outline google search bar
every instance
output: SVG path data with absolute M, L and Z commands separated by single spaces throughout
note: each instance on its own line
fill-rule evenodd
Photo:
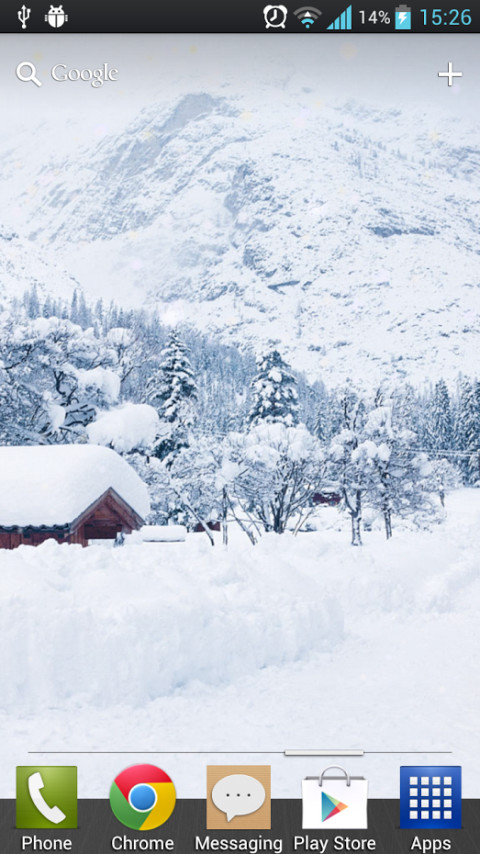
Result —
M 50 74 L 53 80 L 60 83 L 69 82 L 87 82 L 94 88 L 99 88 L 108 82 L 117 82 L 119 71 L 108 63 L 104 63 L 96 68 L 73 68 L 63 63 L 59 63 L 52 67 Z M 17 79 L 23 82 L 27 83 L 31 82 L 38 87 L 43 86 L 42 81 L 38 78 L 35 64 L 29 61 L 21 61 L 17 66 L 15 71 Z

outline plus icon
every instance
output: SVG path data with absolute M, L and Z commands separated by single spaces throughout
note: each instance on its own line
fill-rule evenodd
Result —
M 458 78 L 463 77 L 463 72 L 453 72 L 453 63 L 449 61 L 448 66 L 448 72 L 438 72 L 438 77 L 448 78 L 448 87 L 452 87 L 454 78 Z

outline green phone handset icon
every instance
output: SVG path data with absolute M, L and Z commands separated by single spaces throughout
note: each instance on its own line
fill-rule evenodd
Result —
M 28 778 L 28 790 L 33 803 L 42 816 L 50 822 L 56 825 L 65 820 L 66 816 L 58 806 L 50 807 L 46 802 L 41 792 L 44 787 L 44 783 L 40 772 L 38 770 Z
M 16 828 L 40 829 L 45 828 L 77 828 L 77 768 L 70 766 L 18 766 L 17 771 L 16 802 Z

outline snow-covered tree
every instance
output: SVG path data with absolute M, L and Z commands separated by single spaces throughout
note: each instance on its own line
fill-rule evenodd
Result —
M 393 390 L 391 395 L 392 407 L 392 422 L 394 427 L 411 431 L 415 438 L 415 444 L 419 440 L 423 429 L 423 418 L 420 417 L 424 408 L 419 403 L 417 392 L 411 384 L 406 383 Z
M 364 436 L 375 444 L 376 451 L 372 453 L 374 476 L 370 480 L 367 500 L 370 505 L 381 511 L 384 521 L 386 536 L 388 540 L 392 535 L 392 515 L 403 517 L 414 515 L 418 511 L 422 515 L 429 506 L 428 493 L 425 492 L 423 481 L 430 470 L 426 455 L 415 451 L 414 446 L 415 434 L 410 430 L 400 428 L 392 416 L 392 399 L 385 401 L 377 396 L 377 405 L 368 414 L 364 429 Z
M 20 442 L 73 442 L 84 436 L 86 426 L 93 420 L 100 409 L 106 408 L 117 400 L 121 382 L 115 371 L 115 356 L 103 342 L 96 338 L 92 330 L 85 330 L 69 321 L 53 317 L 39 317 L 15 323 L 12 318 L 6 318 L 0 326 L 0 397 L 5 401 L 9 411 L 2 420 L 2 433 L 7 441 Z M 8 439 L 13 428 L 13 435 Z
M 454 430 L 452 413 L 451 408 L 450 397 L 447 386 L 444 380 L 440 379 L 436 384 L 431 405 L 427 410 L 427 416 L 425 426 L 426 446 L 433 451 L 437 453 L 442 451 L 449 450 L 453 447 L 454 439 Z
M 459 488 L 462 482 L 461 474 L 458 468 L 448 460 L 443 458 L 430 461 L 430 469 L 426 481 L 426 487 L 438 495 L 442 507 L 445 507 L 445 502 L 447 493 Z
M 127 454 L 127 459 L 148 488 L 149 492 L 151 511 L 147 520 L 148 524 L 166 525 L 170 523 L 184 524 L 186 520 L 186 515 L 170 485 L 170 475 L 165 463 L 155 456 L 137 452 Z
M 219 520 L 223 514 L 222 499 L 222 485 L 217 476 L 221 462 L 219 448 L 210 437 L 197 437 L 190 447 L 181 448 L 171 460 L 160 460 L 156 455 L 150 456 L 137 450 L 128 455 L 128 460 L 148 487 L 150 495 L 151 511 L 148 521 L 155 524 L 181 524 L 191 528 L 200 523 L 213 546 L 214 540 L 207 523 Z M 139 405 L 147 409 L 149 405 Z
M 34 284 L 30 291 L 25 292 L 24 297 L 24 304 L 29 318 L 33 319 L 37 318 L 40 314 L 40 303 L 39 299 L 38 292 L 36 285 Z
M 195 404 L 197 399 L 197 388 L 186 345 L 180 339 L 176 331 L 172 331 L 166 346 L 162 352 L 159 370 L 148 380 L 146 392 L 147 401 L 157 409 L 161 422 L 168 426 L 168 433 L 155 448 L 155 453 L 160 459 L 173 458 L 180 448 L 189 446 L 189 433 L 194 421 Z
M 374 462 L 377 452 L 377 448 L 373 442 L 360 442 L 355 430 L 346 428 L 333 438 L 330 448 L 330 459 L 333 470 L 333 476 L 338 484 L 346 508 L 350 516 L 352 536 L 351 542 L 353 546 L 362 546 L 361 527 L 364 498 L 370 487 L 375 474 Z
M 303 425 L 289 427 L 282 423 L 272 423 L 264 422 L 252 427 L 247 433 L 233 433 L 227 437 L 224 447 L 225 457 L 234 468 L 230 490 L 242 510 L 257 528 L 282 534 L 293 522 L 297 528 L 302 523 L 302 516 L 310 511 L 313 494 L 320 489 L 324 481 L 325 457 L 319 442 Z
M 352 545 L 358 546 L 362 545 L 361 528 L 364 497 L 374 475 L 373 458 L 377 450 L 372 442 L 362 443 L 362 434 L 364 419 L 364 402 L 348 387 L 343 393 L 341 402 L 342 416 L 342 427 L 332 440 L 329 452 L 331 478 L 337 483 L 346 508 L 350 516 L 352 529 Z
M 147 404 L 139 404 L 127 403 L 99 413 L 96 419 L 89 424 L 86 429 L 89 441 L 94 444 L 106 445 L 121 454 L 136 452 L 148 455 L 150 450 L 158 439 L 160 427 L 159 418 L 155 409 Z
M 473 483 L 479 478 L 480 444 L 480 415 L 474 386 L 470 380 L 463 378 L 460 385 L 456 431 L 456 444 L 459 451 L 460 464 L 464 479 L 466 483 Z
M 253 402 L 247 418 L 248 427 L 253 427 L 263 423 L 281 423 L 288 427 L 295 426 L 298 422 L 298 397 L 295 378 L 290 369 L 277 350 L 272 350 L 259 359 L 257 365 L 257 372 L 251 384 Z
M 200 524 L 213 545 L 214 541 L 208 529 L 208 522 L 218 522 L 222 515 L 222 488 L 217 476 L 220 465 L 220 450 L 211 437 L 200 437 L 195 438 L 190 447 L 183 448 L 176 455 L 169 470 L 170 478 L 170 487 L 177 501 L 185 514 L 185 519 L 188 527 Z
M 411 430 L 401 429 L 399 419 L 391 412 L 395 401 L 380 390 L 376 395 L 375 404 L 371 411 L 365 414 L 361 403 L 350 396 L 344 397 L 344 419 L 345 427 L 332 441 L 330 452 L 332 467 L 332 476 L 338 484 L 347 510 L 351 518 L 353 546 L 362 545 L 361 526 L 363 509 L 367 506 L 381 512 L 384 521 L 387 540 L 392 536 L 392 518 L 395 513 L 401 517 L 418 515 L 423 519 L 430 510 L 429 494 L 425 489 L 424 481 L 429 471 L 427 456 L 415 450 L 415 435 Z
M 313 409 L 311 421 L 311 431 L 323 444 L 327 444 L 336 430 L 334 426 L 337 406 L 337 402 L 335 396 L 328 392 L 322 384 L 314 383 L 311 389 L 312 405 Z M 306 417 L 304 421 L 308 424 Z

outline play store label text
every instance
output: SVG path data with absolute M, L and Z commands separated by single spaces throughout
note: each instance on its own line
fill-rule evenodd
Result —
M 377 846 L 376 840 L 372 839 L 364 839 L 352 838 L 348 836 L 337 835 L 332 839 L 311 838 L 309 835 L 293 836 L 293 844 L 292 846 L 294 851 L 306 851 L 319 852 L 319 854 L 326 854 L 329 848 L 334 851 L 375 851 Z

